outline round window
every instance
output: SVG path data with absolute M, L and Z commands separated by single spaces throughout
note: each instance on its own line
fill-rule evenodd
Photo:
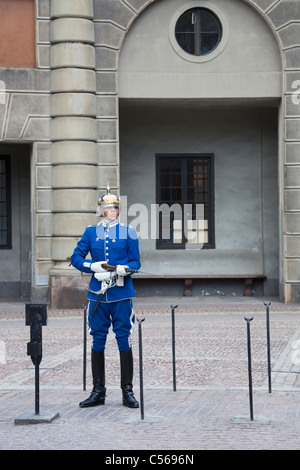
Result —
M 222 36 L 222 26 L 217 16 L 210 10 L 206 8 L 201 8 L 199 7 L 190 9 L 181 15 L 177 21 L 175 27 L 175 36 L 178 44 L 186 53 L 196 56 L 203 56 L 209 54 L 217 47 L 221 40 Z

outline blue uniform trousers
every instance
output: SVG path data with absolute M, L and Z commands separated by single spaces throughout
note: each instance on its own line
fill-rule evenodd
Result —
M 117 341 L 119 351 L 127 351 L 131 346 L 130 336 L 133 330 L 135 320 L 135 316 L 133 311 L 131 298 L 119 301 L 106 303 L 100 302 L 95 313 L 91 316 L 95 303 L 95 301 L 89 300 L 88 317 L 89 331 L 93 338 L 92 349 L 96 351 L 104 351 L 108 332 L 111 325 Z

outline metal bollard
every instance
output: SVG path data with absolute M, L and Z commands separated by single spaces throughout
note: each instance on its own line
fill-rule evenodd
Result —
M 30 326 L 30 341 L 27 345 L 27 355 L 30 355 L 32 361 L 35 366 L 35 415 L 39 415 L 40 410 L 39 407 L 39 366 L 42 359 L 42 326 L 47 325 L 47 304 L 26 304 L 26 318 L 25 322 L 26 326 Z
M 252 382 L 252 378 L 251 357 L 251 349 L 250 328 L 250 323 L 253 319 L 253 316 L 252 318 L 248 318 L 244 317 L 244 318 L 247 322 L 247 340 L 248 360 L 248 367 L 249 387 L 249 392 L 250 412 L 250 418 L 252 422 L 253 420 L 253 399 Z
M 270 303 L 264 303 L 264 304 L 266 307 L 266 319 L 267 339 L 267 351 L 268 371 L 268 388 L 270 394 L 272 392 L 271 379 L 271 362 L 270 343 L 270 331 L 269 312 L 269 306 L 272 304 Z
M 87 354 L 87 309 L 88 307 L 87 306 L 83 306 L 84 310 L 84 314 L 83 319 L 84 323 L 83 328 L 83 391 L 86 391 L 86 374 Z
M 172 314 L 171 312 L 172 318 L 172 351 L 173 371 L 173 391 L 176 391 L 176 368 L 175 349 L 175 310 L 178 306 L 179 305 L 173 306 L 171 304 Z
M 137 318 L 137 319 L 139 326 L 139 362 L 140 382 L 140 402 L 141 418 L 143 421 L 144 417 L 144 406 L 143 385 L 143 362 L 142 341 L 142 332 L 141 323 L 145 320 L 144 316 L 143 318 Z
M 48 319 L 47 304 L 41 303 L 28 303 L 25 310 L 26 314 L 25 325 L 30 327 L 30 341 L 27 345 L 27 355 L 30 355 L 35 368 L 35 413 L 27 412 L 20 414 L 15 420 L 15 424 L 23 424 L 51 423 L 55 418 L 59 417 L 59 413 L 55 412 L 48 412 L 40 413 L 39 398 L 40 400 L 39 391 L 39 366 L 42 359 L 42 326 L 47 325 Z

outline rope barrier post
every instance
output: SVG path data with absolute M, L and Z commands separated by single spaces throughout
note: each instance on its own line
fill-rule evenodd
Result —
M 87 306 L 84 306 L 84 314 L 83 319 L 84 323 L 83 328 L 83 391 L 86 391 L 86 374 L 87 354 Z
M 27 303 L 25 313 L 25 325 L 30 327 L 30 342 L 27 343 L 27 355 L 31 357 L 31 361 L 35 367 L 35 413 L 25 412 L 15 419 L 15 424 L 29 424 L 45 422 L 50 422 L 54 419 L 59 416 L 59 413 L 40 413 L 40 369 L 39 369 L 43 354 L 42 349 L 42 326 L 46 326 L 48 321 L 48 313 L 47 308 L 48 304 L 44 303 Z
M 270 343 L 270 330 L 269 311 L 269 306 L 272 304 L 270 303 L 264 303 L 264 304 L 266 307 L 266 319 L 267 339 L 267 351 L 268 371 L 268 388 L 270 394 L 272 392 L 271 379 L 271 362 Z
M 143 317 L 141 318 L 137 318 L 138 323 L 139 339 L 139 362 L 140 382 L 140 402 L 141 418 L 143 421 L 144 417 L 144 405 L 143 384 L 143 361 L 142 340 L 142 322 L 146 319 Z
M 252 318 L 248 318 L 244 317 L 247 323 L 247 340 L 248 360 L 248 367 L 249 387 L 249 393 L 250 413 L 250 420 L 253 421 L 253 397 L 252 382 L 252 378 L 251 357 L 251 348 L 250 327 L 250 323 L 253 319 L 253 316 Z
M 171 311 L 172 323 L 172 351 L 173 371 L 173 391 L 176 391 L 176 368 L 175 349 L 175 309 L 179 306 L 177 305 L 175 306 L 171 305 L 172 313 Z

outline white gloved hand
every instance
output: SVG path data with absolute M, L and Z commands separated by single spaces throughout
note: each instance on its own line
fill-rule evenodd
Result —
M 94 276 L 97 280 L 101 282 L 104 281 L 109 280 L 110 278 L 110 274 L 112 273 L 105 271 L 107 272 L 95 273 Z
M 126 270 L 127 268 L 128 270 L 128 266 L 122 265 L 117 265 L 116 270 L 117 275 L 121 276 L 125 276 L 127 275 Z
M 99 261 L 91 264 L 90 268 L 93 272 L 98 273 L 108 272 L 102 267 L 103 264 L 107 264 L 107 262 L 105 261 Z

